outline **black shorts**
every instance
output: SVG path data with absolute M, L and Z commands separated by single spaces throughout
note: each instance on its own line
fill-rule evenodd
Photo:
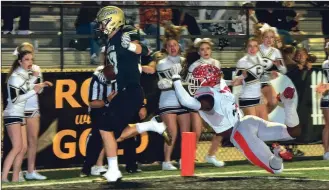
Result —
M 325 100 L 321 99 L 320 106 L 320 108 L 324 109 L 328 109 L 329 107 L 329 100 Z
M 165 107 L 167 108 L 163 108 L 159 109 L 158 115 L 167 114 L 175 114 L 179 115 L 187 113 L 189 113 L 189 110 L 183 107 Z
M 109 131 L 114 132 L 116 136 L 121 134 L 122 130 L 127 127 L 129 123 L 133 122 L 136 115 L 142 106 L 144 98 L 142 86 L 135 84 L 137 85 L 129 85 L 121 91 L 118 91 L 118 94 L 114 97 L 109 106 L 103 114 L 102 117 L 102 123 L 99 127 L 100 130 Z
M 20 124 L 23 126 L 25 122 L 24 121 L 23 117 L 18 117 L 19 116 L 15 117 L 4 117 L 4 124 L 6 127 L 10 125 L 19 123 Z
M 40 115 L 40 114 L 39 110 L 32 110 L 30 111 L 24 111 L 24 114 L 26 118 L 30 118 L 39 117 Z
M 267 86 L 270 86 L 272 84 L 268 83 L 261 83 L 261 88 L 263 88 Z
M 239 98 L 239 107 L 242 108 L 250 107 L 255 106 L 260 104 L 260 99 L 259 97 L 257 98 Z
M 103 119 L 102 121 L 103 117 L 102 117 L 104 112 L 106 111 L 105 107 L 103 108 L 92 108 L 89 115 L 90 115 L 91 122 L 92 124 L 92 128 L 95 129 L 100 129 L 98 128 L 102 125 Z

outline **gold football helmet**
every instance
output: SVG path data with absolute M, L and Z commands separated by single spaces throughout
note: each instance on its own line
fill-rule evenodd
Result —
M 102 29 L 101 29 L 103 33 L 108 35 L 110 34 L 117 29 L 125 24 L 125 18 L 124 13 L 120 8 L 113 6 L 106 6 L 99 10 L 97 14 L 96 21 L 98 23 L 102 26 Z

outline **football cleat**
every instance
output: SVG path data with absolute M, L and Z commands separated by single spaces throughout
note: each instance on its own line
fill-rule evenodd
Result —
M 272 146 L 274 154 L 278 157 L 280 157 L 284 160 L 288 161 L 292 160 L 293 156 L 293 154 L 285 149 L 285 147 L 280 145 L 281 144 L 275 143 L 273 143 Z
M 155 128 L 158 128 L 157 132 L 163 136 L 166 143 L 170 146 L 172 145 L 172 138 L 169 131 L 168 132 L 168 127 L 166 126 L 164 122 L 162 122 L 161 118 L 158 116 L 156 116 L 151 119 L 153 123 Z
M 291 87 L 287 87 L 283 92 L 283 94 L 282 94 L 284 98 L 288 99 L 292 99 L 294 97 L 295 89 Z M 281 96 L 280 92 L 277 96 L 278 101 L 282 102 L 281 101 Z
M 106 178 L 107 182 L 116 182 L 121 180 L 122 176 L 121 172 L 119 170 L 115 170 L 113 171 L 109 170 L 102 176 Z

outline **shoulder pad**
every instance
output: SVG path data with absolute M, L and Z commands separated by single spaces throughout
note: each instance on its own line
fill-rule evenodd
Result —
M 131 41 L 135 41 L 136 40 L 141 41 L 140 33 L 139 30 L 132 26 L 128 25 L 129 26 L 124 26 L 123 31 L 123 33 L 128 33 L 131 39 Z

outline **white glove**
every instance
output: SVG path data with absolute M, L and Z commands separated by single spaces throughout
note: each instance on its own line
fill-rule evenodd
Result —
M 182 68 L 181 64 L 177 63 L 179 64 L 172 64 L 174 65 L 170 68 L 172 69 L 170 70 L 172 75 L 179 75 L 182 70 Z
M 130 35 L 128 33 L 124 33 L 122 36 L 121 43 L 122 47 L 126 49 L 129 47 L 131 40 Z
M 172 88 L 172 81 L 169 79 L 165 78 L 158 81 L 158 87 L 160 90 L 164 90 Z

